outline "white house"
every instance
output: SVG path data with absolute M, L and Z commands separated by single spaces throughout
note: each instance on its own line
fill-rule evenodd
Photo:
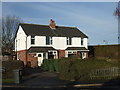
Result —
M 41 66 L 43 59 L 57 59 L 63 57 L 69 57 L 73 55 L 77 55 L 81 58 L 83 59 L 88 57 L 88 44 L 87 46 L 88 41 L 88 37 L 82 32 L 78 29 L 79 28 L 74 27 L 56 26 L 55 22 L 51 19 L 49 25 L 42 25 L 32 24 L 20 23 L 20 24 L 15 37 L 15 50 L 17 53 L 17 59 L 20 60 L 24 61 L 24 63 L 26 66 L 28 61 L 31 62 L 31 66 L 34 67 L 35 63 L 33 62 L 38 61 L 38 66 Z

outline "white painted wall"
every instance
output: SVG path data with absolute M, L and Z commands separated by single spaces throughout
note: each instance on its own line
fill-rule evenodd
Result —
M 53 46 L 55 49 L 59 49 L 63 50 L 67 48 L 66 43 L 66 37 L 53 37 Z
M 28 50 L 31 46 L 31 36 L 27 36 L 27 48 Z
M 51 46 L 56 49 L 64 50 L 68 47 L 84 47 L 88 48 L 87 45 L 87 38 L 84 38 L 84 42 L 82 46 L 81 45 L 81 38 L 79 37 L 73 37 L 72 40 L 72 45 L 67 45 L 66 38 L 67 37 L 53 37 L 53 44 L 51 45 L 46 45 L 46 36 L 35 36 L 35 44 L 33 45 L 31 45 L 31 36 L 27 36 L 23 30 L 21 26 L 19 26 L 19 31 L 18 29 L 17 37 L 14 39 L 17 40 L 17 51 L 22 50 L 28 49 L 32 46 Z M 15 41 L 15 46 L 16 46 L 16 42 Z M 27 41 L 27 45 L 26 47 L 26 43 Z M 15 48 L 16 51 L 16 47 Z
M 19 26 L 19 29 L 16 36 L 15 41 L 15 52 L 17 49 L 17 51 L 21 50 L 25 50 L 26 48 L 26 38 L 27 36 L 23 30 L 21 26 Z
M 88 48 L 88 38 L 84 38 L 84 46 L 87 50 Z
M 46 36 L 35 36 L 35 44 L 31 44 L 31 36 L 29 36 L 30 38 L 29 37 L 30 45 L 31 46 L 46 46 L 46 41 Z M 52 45 L 47 45 L 47 46 L 51 46 Z
M 80 38 L 78 37 L 73 37 L 72 40 L 72 46 L 76 47 L 80 47 L 81 43 Z

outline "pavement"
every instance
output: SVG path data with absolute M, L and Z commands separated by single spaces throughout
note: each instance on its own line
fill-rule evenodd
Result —
M 105 89 L 106 90 L 108 87 L 109 89 L 107 90 L 120 90 L 120 88 L 119 84 L 117 80 L 109 81 L 111 82 L 105 81 L 81 81 L 83 82 L 79 81 L 72 81 L 62 80 L 58 79 L 58 73 L 52 72 L 45 72 L 39 71 L 39 70 L 35 72 L 36 71 L 30 70 L 32 71 L 28 71 L 27 73 L 27 75 L 28 73 L 30 78 L 25 80 L 21 83 L 20 84 L 10 83 L 3 83 L 1 87 L 0 85 L 1 88 L 2 86 L 3 90 L 8 90 L 12 88 L 12 90 L 17 90 L 15 89 L 20 90 L 18 89 L 26 90 L 43 89 L 47 90 L 50 89 L 48 90 L 55 88 L 53 89 L 60 90 L 66 89 L 73 90 L 77 90 L 81 88 L 82 89 L 86 89 L 90 90 L 88 89 L 92 88 L 92 90 L 96 88 L 98 89 L 102 88 L 102 90 L 103 90 L 104 87 Z

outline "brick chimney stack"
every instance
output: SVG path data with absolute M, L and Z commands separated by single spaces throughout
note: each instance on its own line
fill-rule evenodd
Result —
M 49 25 L 51 29 L 56 29 L 56 25 L 54 20 L 50 19 L 50 24 Z

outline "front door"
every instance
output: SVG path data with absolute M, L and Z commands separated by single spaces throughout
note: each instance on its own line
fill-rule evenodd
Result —
M 38 66 L 42 66 L 41 65 L 43 62 L 43 53 L 39 53 L 38 56 Z

